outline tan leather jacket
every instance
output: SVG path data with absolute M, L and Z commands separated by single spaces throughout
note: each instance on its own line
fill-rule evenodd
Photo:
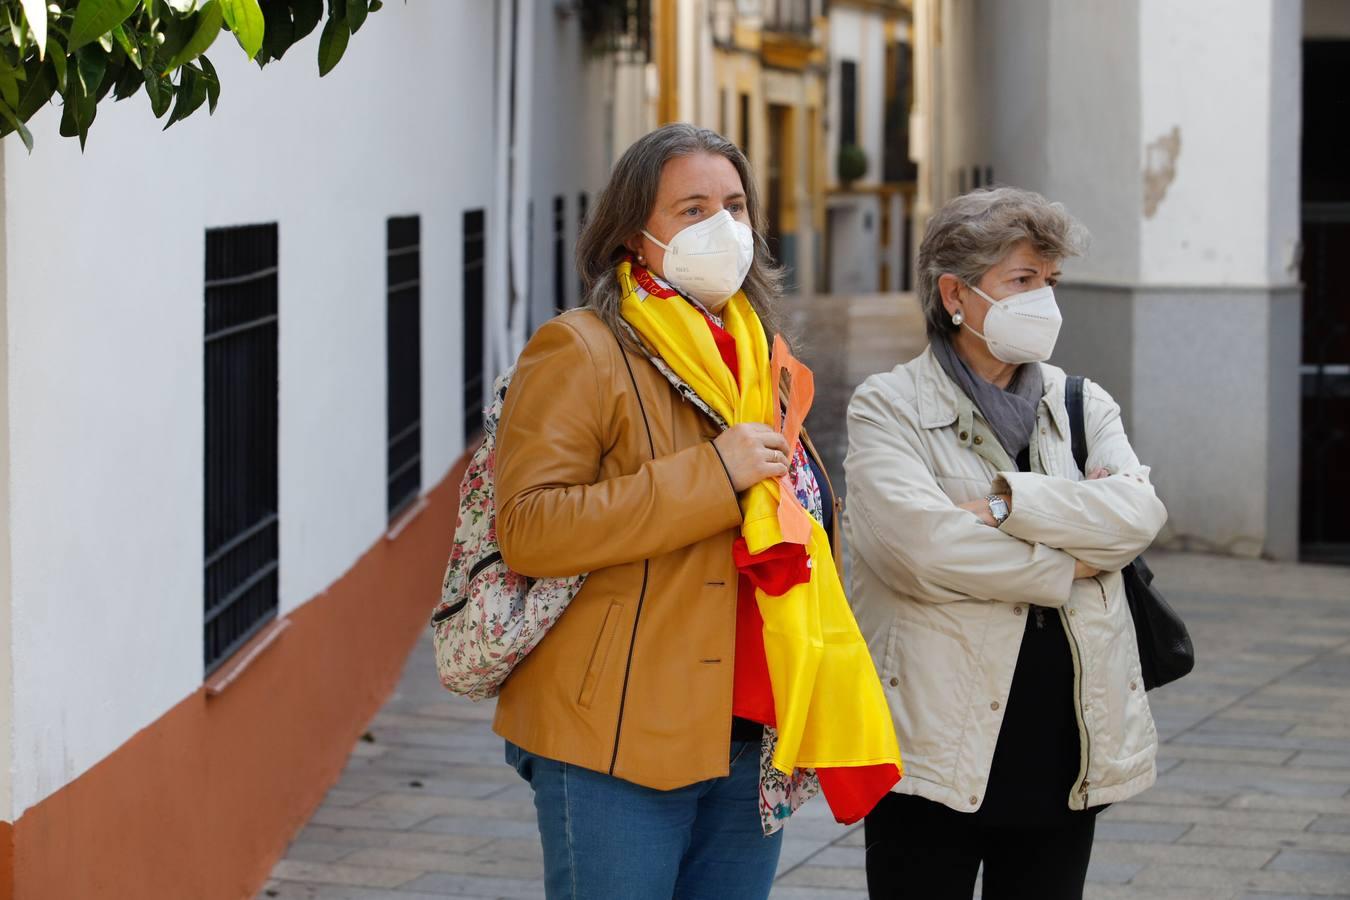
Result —
M 1140 673 L 1137 645 L 1119 570 L 1152 542 L 1167 515 L 1122 428 L 1119 408 L 1103 389 L 1086 381 L 1083 402 L 1090 468 L 1107 467 L 1111 477 L 1083 482 L 1072 455 L 1062 369 L 1042 364 L 1045 386 L 1031 443 L 1032 472 L 1017 472 L 986 423 L 928 350 L 910 363 L 864 381 L 849 406 L 847 534 L 854 553 L 850 599 L 882 678 L 905 756 L 906 776 L 895 788 L 968 812 L 981 807 L 1030 604 L 1057 608 L 1073 654 L 1081 752 L 1080 772 L 1066 804 L 1075 810 L 1123 800 L 1154 783 L 1157 736 Z M 1006 490 L 1012 497 L 1012 514 L 996 530 L 956 505 Z M 1073 580 L 1075 557 L 1104 572 L 1095 578 Z
M 742 520 L 737 496 L 711 440 L 717 430 L 644 356 L 624 351 L 606 325 L 589 310 L 576 310 L 545 323 L 522 353 L 499 420 L 495 468 L 498 539 L 506 564 L 531 577 L 591 574 L 558 623 L 511 675 L 499 696 L 494 730 L 528 751 L 659 789 L 671 789 L 727 774 L 732 702 L 737 576 L 730 551 Z

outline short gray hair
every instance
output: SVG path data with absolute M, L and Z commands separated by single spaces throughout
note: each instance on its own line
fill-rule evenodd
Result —
M 941 275 L 950 274 L 973 286 L 1020 242 L 1029 241 L 1036 252 L 1045 258 L 1058 260 L 1084 253 L 1089 233 L 1057 202 L 1050 202 L 1038 193 L 1011 187 L 996 187 L 976 190 L 953 198 L 930 218 L 917 257 L 917 290 L 930 338 L 956 331 L 943 305 L 938 284 Z
M 639 139 L 620 157 L 577 242 L 576 263 L 582 281 L 585 305 L 594 310 L 625 344 L 629 342 L 622 324 L 620 287 L 614 273 L 616 264 L 629 253 L 623 242 L 644 227 L 654 205 L 665 164 L 674 158 L 702 153 L 724 156 L 737 171 L 746 195 L 746 209 L 755 238 L 755 254 L 742 288 L 769 336 L 783 332 L 783 323 L 776 307 L 781 295 L 782 270 L 776 264 L 763 237 L 767 223 L 749 162 L 739 148 L 717 132 L 683 123 L 665 125 Z

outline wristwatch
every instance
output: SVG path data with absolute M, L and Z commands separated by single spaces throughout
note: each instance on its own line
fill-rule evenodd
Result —
M 986 497 L 991 516 L 994 518 L 997 526 L 1001 526 L 1008 517 L 1010 513 L 1010 509 L 1006 500 L 996 494 L 992 494 Z

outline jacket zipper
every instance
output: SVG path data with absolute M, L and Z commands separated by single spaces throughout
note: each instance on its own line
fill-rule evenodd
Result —
M 1088 791 L 1090 784 L 1087 777 L 1090 766 L 1091 740 L 1083 715 L 1082 661 L 1079 644 L 1071 626 L 1066 609 L 1060 608 L 1060 615 L 1062 623 L 1069 641 L 1074 667 L 1075 713 L 1080 735 L 1081 759 L 1080 769 L 1073 790 L 1081 799 L 1083 809 L 1087 808 Z
M 644 560 L 643 580 L 634 619 L 627 657 L 618 713 L 615 729 L 614 745 L 608 774 L 614 775 L 619 751 L 621 733 L 626 704 L 626 700 L 636 639 L 650 574 L 650 560 Z M 644 423 L 649 445 L 649 459 L 655 460 L 655 452 L 651 429 L 639 388 L 626 350 L 620 345 L 619 349 L 629 375 Z

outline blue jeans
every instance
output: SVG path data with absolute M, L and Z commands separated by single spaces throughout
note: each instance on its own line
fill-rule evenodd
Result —
M 547 899 L 556 900 L 761 900 L 769 895 L 781 847 L 782 830 L 765 837 L 758 812 L 759 742 L 732 742 L 730 774 L 666 792 L 647 788 L 611 776 L 532 754 L 507 741 L 505 758 L 533 788 L 543 849 Z

